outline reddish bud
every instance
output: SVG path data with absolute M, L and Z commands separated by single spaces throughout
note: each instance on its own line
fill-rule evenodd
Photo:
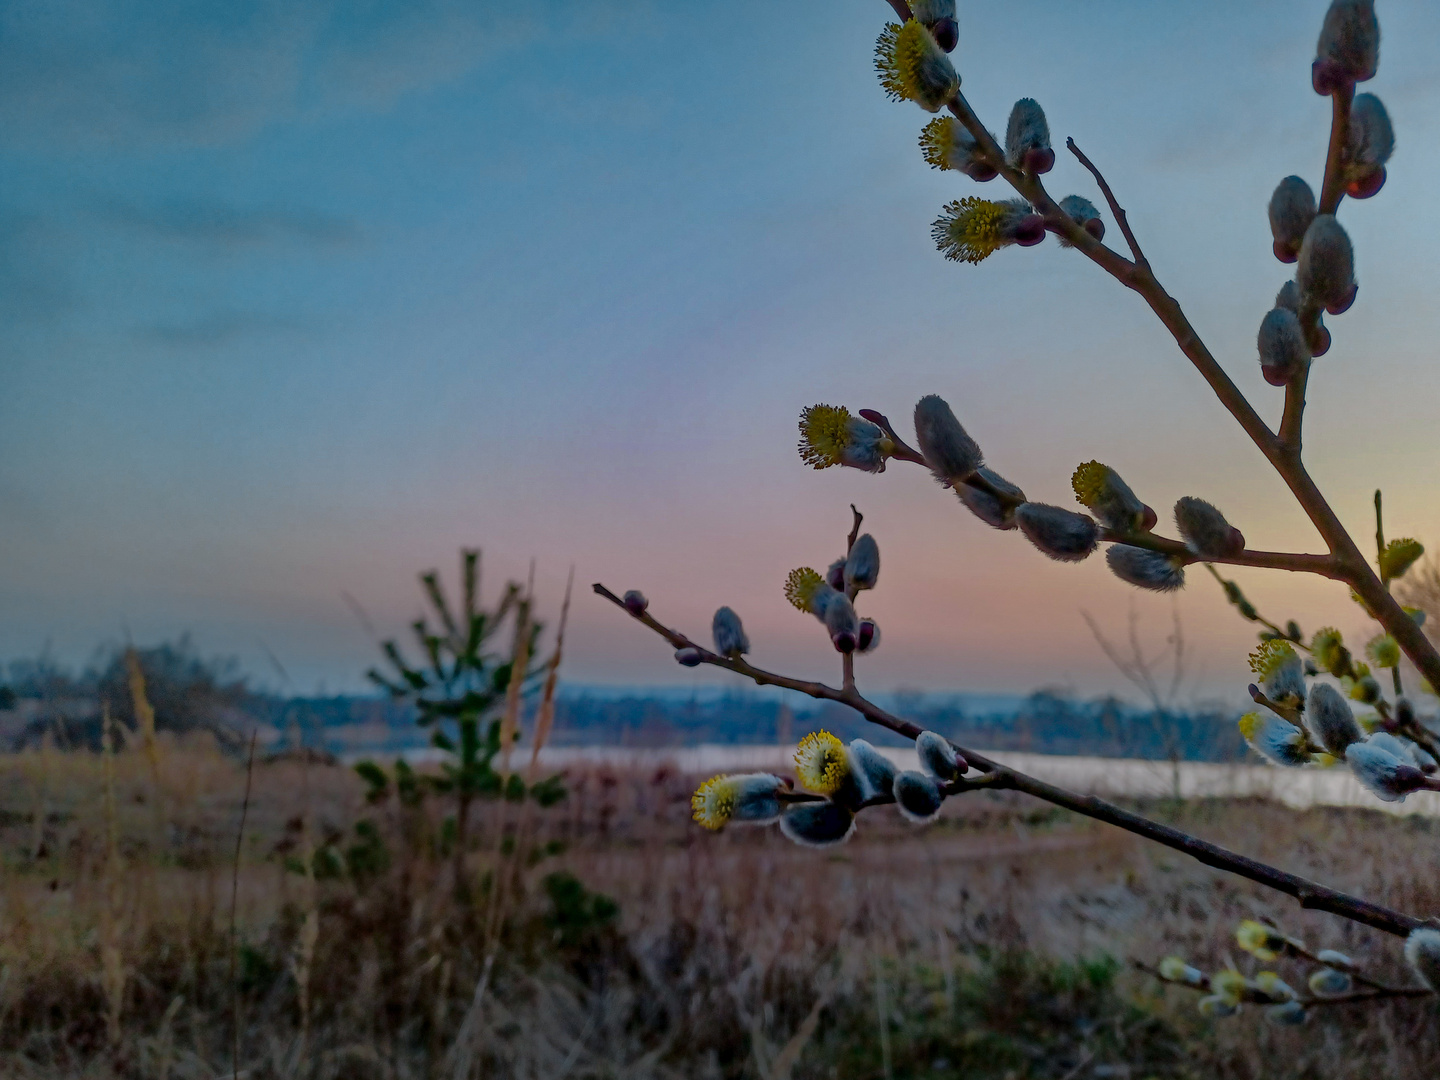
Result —
M 1312 357 L 1320 357 L 1330 350 L 1332 342 L 1331 335 L 1326 327 L 1319 325 L 1311 337 L 1311 351 Z
M 1354 78 L 1343 65 L 1334 60 L 1317 58 L 1312 65 L 1312 86 L 1316 93 L 1323 96 L 1329 96 L 1354 82 Z
M 1276 240 L 1273 245 L 1273 250 L 1276 258 L 1281 262 L 1287 264 L 1292 264 L 1298 261 L 1298 246 L 1293 246 Z
M 1340 315 L 1347 311 L 1353 304 L 1358 293 L 1358 284 L 1352 284 L 1348 292 L 1333 304 L 1326 306 L 1326 311 L 1332 315 Z
M 1024 158 L 1024 169 L 1036 175 L 1048 173 L 1053 168 L 1055 161 L 1055 154 L 1053 149 L 1047 147 L 1028 150 Z
M 631 614 L 638 617 L 648 609 L 648 600 L 639 590 L 628 590 L 622 598 L 623 607 Z
M 1105 234 L 1105 224 L 1099 217 L 1088 219 L 1084 224 L 1084 228 L 1092 237 L 1098 241 L 1102 241 Z
M 1141 531 L 1151 531 L 1157 523 L 1158 517 L 1155 511 L 1149 505 L 1144 505 L 1141 517 Z
M 975 162 L 970 167 L 967 172 L 971 179 L 979 183 L 984 183 L 995 179 L 999 171 L 989 164 Z
M 830 565 L 827 571 L 825 580 L 829 586 L 837 591 L 844 591 L 846 587 L 844 573 L 846 560 L 840 559 Z
M 1356 199 L 1367 199 L 1377 194 L 1384 185 L 1387 177 L 1385 166 L 1380 166 L 1364 176 L 1350 181 L 1346 189 L 1349 196 Z
M 1264 378 L 1271 386 L 1282 387 L 1288 384 L 1289 378 L 1289 369 L 1284 367 L 1269 365 L 1262 365 L 1261 370 Z
M 674 655 L 677 662 L 686 667 L 695 667 L 700 665 L 702 661 L 702 657 L 700 651 L 693 647 L 687 647 L 676 651 Z
M 832 636 L 832 642 L 836 650 L 842 653 L 851 653 L 855 651 L 856 645 L 856 636 L 847 631 L 843 631 Z
M 1030 214 L 1025 216 L 1015 228 L 1015 242 L 1020 246 L 1024 247 L 1035 246 L 1044 240 L 1046 230 L 1043 217 L 1038 214 Z
M 942 18 L 929 27 L 936 42 L 944 52 L 950 53 L 957 47 L 959 30 L 957 20 L 953 18 Z
M 870 619 L 864 619 L 860 621 L 856 642 L 856 650 L 863 653 L 870 651 L 877 643 L 879 631 L 876 623 Z

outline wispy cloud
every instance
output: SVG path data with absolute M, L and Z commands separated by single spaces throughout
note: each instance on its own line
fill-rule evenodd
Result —
M 155 322 L 137 329 L 133 336 L 138 342 L 174 348 L 215 348 L 253 335 L 291 332 L 305 329 L 308 325 L 301 320 L 267 313 L 251 311 L 216 311 L 189 322 Z
M 260 207 L 242 207 L 214 200 L 167 201 L 150 205 L 112 200 L 101 205 L 97 212 L 103 221 L 166 240 L 223 246 L 241 246 L 274 243 L 296 243 L 314 245 L 339 245 L 354 242 L 361 237 L 358 222 L 307 207 L 264 206 Z
M 623 11 L 646 5 L 549 0 L 517 6 L 460 0 L 381 0 L 361 6 L 337 0 L 264 0 L 243 4 L 197 4 L 174 0 L 22 0 L 0 6 L 0 143 L 49 146 L 59 143 L 216 145 L 247 138 L 271 123 L 338 109 L 386 110 L 399 96 L 459 79 L 487 59 L 546 34 L 584 32 Z

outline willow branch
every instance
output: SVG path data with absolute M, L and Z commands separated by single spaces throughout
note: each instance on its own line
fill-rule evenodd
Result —
M 1348 143 L 1350 117 L 1354 94 L 1354 85 L 1348 82 L 1332 94 L 1332 127 L 1319 206 L 1319 214 L 1335 214 L 1345 194 L 1345 160 Z
M 958 91 L 948 107 L 976 140 L 984 156 L 1005 180 L 1043 215 L 1048 228 L 1062 235 L 1081 253 L 1143 299 L 1174 338 L 1177 345 L 1286 484 L 1329 549 L 1336 564 L 1336 578 L 1349 584 L 1431 684 L 1440 687 L 1440 651 L 1392 598 L 1300 460 L 1297 436 L 1294 450 L 1266 424 L 1206 346 L 1175 299 L 1166 292 L 1147 263 L 1133 263 L 1102 244 L 1061 211 L 1036 175 L 1008 166 L 999 145 Z M 1337 100 L 1332 128 L 1330 161 L 1342 161 L 1350 106 Z M 1326 198 L 1321 211 L 1338 206 L 1342 168 L 1327 166 Z
M 1127 215 L 1116 199 L 1110 187 L 1098 169 L 1079 148 L 1073 138 L 1067 138 L 1066 143 L 1067 147 L 1078 160 L 1093 176 L 1102 192 L 1121 231 L 1131 251 L 1135 263 L 1148 269 L 1149 265 L 1129 224 Z
M 1372 982 L 1352 973 L 1355 980 L 1366 982 L 1371 988 L 1341 995 L 1322 997 L 1310 995 L 1295 997 L 1296 1001 L 1306 1008 L 1350 1004 L 1379 1000 L 1403 998 L 1417 998 L 1433 996 L 1435 992 L 1425 987 L 1391 987 Z M 1132 965 L 1138 970 L 1168 985 L 1173 985 L 1203 993 L 1212 991 L 1211 979 L 1203 975 L 1199 983 L 1190 983 L 1166 978 L 1159 970 L 1137 960 L 1132 960 Z M 1285 1002 L 1269 1001 L 1260 1004 L 1284 1004 Z
M 1016 790 L 1090 818 L 1110 824 L 1190 856 L 1205 865 L 1235 874 L 1297 899 L 1302 908 L 1325 911 L 1403 938 L 1425 922 L 1421 919 L 1339 891 L 1260 862 L 1149 819 L 1092 795 L 1082 795 L 1007 767 L 979 753 L 952 743 L 958 753 L 976 770 L 998 777 L 990 785 Z M 868 720 L 912 740 L 925 730 L 888 712 L 850 688 L 839 689 L 817 682 L 797 679 L 756 668 L 741 658 L 722 657 L 656 620 L 647 612 L 636 614 L 625 609 L 622 599 L 598 582 L 593 589 L 679 649 L 693 650 L 700 662 L 734 672 L 757 683 L 793 690 L 819 700 L 833 701 L 853 709 Z

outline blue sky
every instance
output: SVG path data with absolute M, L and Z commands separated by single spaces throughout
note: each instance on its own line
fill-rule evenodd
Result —
M 1087 692 L 1116 685 L 1080 620 L 1082 609 L 1119 628 L 1133 594 L 1095 560 L 1078 568 L 1049 564 L 1016 537 L 988 532 L 914 470 L 809 472 L 794 454 L 795 414 L 821 399 L 903 416 L 924 392 L 946 395 L 997 466 L 1035 497 L 1063 503 L 1074 464 L 1100 457 L 1161 511 L 1183 493 L 1216 501 L 1257 546 L 1315 550 L 1307 523 L 1140 302 L 1053 242 L 969 268 L 942 261 L 928 227 L 945 200 L 990 189 L 926 168 L 914 144 L 925 114 L 882 97 L 869 58 L 888 9 L 878 0 L 825 3 L 92 3 L 0 3 L 0 657 L 52 649 L 75 660 L 124 633 L 146 642 L 185 631 L 269 678 L 265 650 L 280 656 L 298 689 L 355 687 L 373 648 L 341 594 L 357 597 L 383 633 L 399 632 L 418 607 L 415 570 L 452 566 L 460 544 L 484 546 L 492 585 L 536 559 L 541 600 L 553 607 L 571 563 L 580 581 L 646 589 L 661 616 L 701 633 L 721 602 L 742 611 L 762 662 L 830 678 L 833 652 L 778 594 L 789 567 L 829 561 L 858 502 L 886 554 L 872 610 L 887 631 L 873 683 L 1003 691 L 1059 682 Z M 1280 403 L 1254 362 L 1254 330 L 1287 272 L 1271 258 L 1263 207 L 1276 180 L 1296 171 L 1318 184 L 1329 112 L 1307 83 L 1321 0 L 1066 3 L 961 4 L 959 63 L 967 96 L 995 129 L 1022 94 L 1042 101 L 1058 143 L 1071 134 L 1110 176 L 1160 275 L 1239 384 L 1273 418 Z M 1341 210 L 1357 246 L 1361 295 L 1311 382 L 1310 465 L 1346 520 L 1364 534 L 1371 491 L 1384 485 L 1395 531 L 1440 540 L 1437 471 L 1436 165 L 1440 165 L 1440 9 L 1419 0 L 1381 0 L 1382 66 L 1373 84 L 1395 119 L 1400 144 L 1383 194 Z M 672 681 L 692 677 L 586 593 L 577 599 L 571 676 L 587 683 Z M 1197 688 L 1243 683 L 1249 628 L 1235 622 L 1202 574 L 1178 602 L 1196 653 Z M 1364 630 L 1337 587 L 1252 572 L 1238 576 L 1267 611 Z M 1063 151 L 1050 190 L 1097 196 Z M 1134 599 L 1157 635 L 1169 624 L 1169 600 Z

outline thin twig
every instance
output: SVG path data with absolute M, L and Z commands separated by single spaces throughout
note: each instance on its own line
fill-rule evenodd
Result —
M 241 1002 L 237 974 L 238 937 L 237 932 L 238 879 L 244 832 L 247 817 L 252 785 L 254 759 L 258 728 L 252 731 L 247 761 L 245 787 L 232 867 L 232 884 L 229 920 L 230 942 L 229 975 L 232 998 L 232 1080 L 239 1080 L 238 1062 L 240 1043 Z
M 951 743 L 970 765 L 984 773 L 998 775 L 992 786 L 1010 788 L 1142 836 L 1193 857 L 1205 865 L 1236 874 L 1297 899 L 1303 908 L 1329 912 L 1401 937 L 1428 923 L 1422 919 L 1361 899 L 1265 864 L 1159 823 L 1091 795 L 1081 795 L 1007 767 L 976 752 Z M 886 711 L 851 689 L 837 689 L 826 684 L 797 679 L 753 667 L 743 659 L 720 656 L 659 622 L 647 611 L 631 616 L 680 649 L 693 649 L 703 663 L 729 670 L 762 685 L 773 685 L 848 706 L 875 723 L 912 740 L 925 730 Z M 603 585 L 595 582 L 592 590 L 625 611 L 623 600 Z
M 1116 199 L 1111 188 L 1099 170 L 1079 148 L 1074 139 L 1067 137 L 1066 146 L 1078 160 L 1092 175 L 1100 188 L 1123 235 L 1131 251 L 1135 263 L 1149 270 L 1149 265 L 1129 224 L 1126 213 Z

